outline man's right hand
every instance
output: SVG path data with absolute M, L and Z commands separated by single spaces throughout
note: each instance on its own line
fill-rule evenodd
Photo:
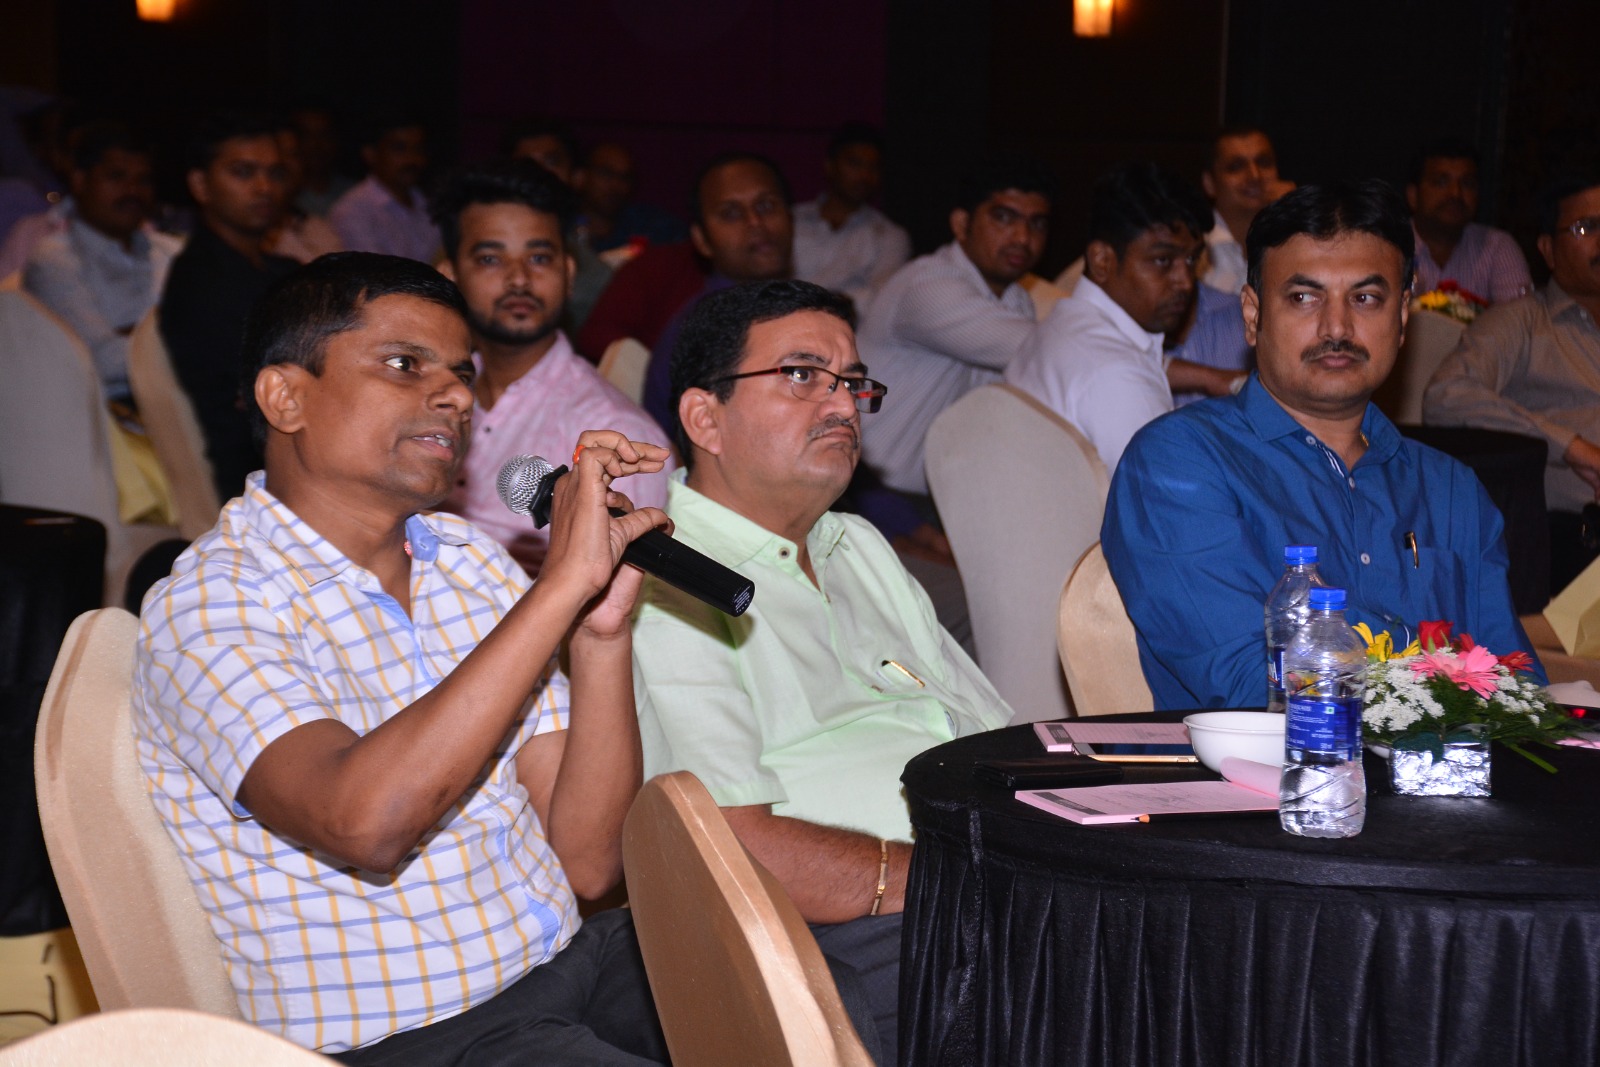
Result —
M 1581 437 L 1574 437 L 1563 455 L 1563 459 L 1580 478 L 1594 491 L 1596 499 L 1600 501 L 1600 448 Z

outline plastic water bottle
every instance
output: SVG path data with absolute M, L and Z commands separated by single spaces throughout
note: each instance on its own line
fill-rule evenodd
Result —
M 1268 595 L 1264 611 L 1267 661 L 1267 708 L 1268 712 L 1285 713 L 1286 701 L 1282 678 L 1284 650 L 1290 640 L 1307 622 L 1310 612 L 1308 596 L 1311 588 L 1326 586 L 1317 570 L 1318 552 L 1314 545 L 1289 545 L 1284 548 L 1285 571 Z
M 1308 593 L 1310 616 L 1305 626 L 1289 641 L 1283 658 L 1287 701 L 1284 766 L 1280 782 L 1279 812 L 1282 829 L 1301 836 L 1339 838 L 1353 836 L 1363 829 L 1366 806 L 1366 790 L 1362 762 L 1361 714 L 1365 687 L 1365 645 L 1344 619 L 1345 590 L 1317 586 Z

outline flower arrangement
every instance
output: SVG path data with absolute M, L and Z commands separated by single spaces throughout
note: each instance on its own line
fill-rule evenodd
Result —
M 1442 314 L 1465 324 L 1473 322 L 1477 314 L 1489 306 L 1488 300 L 1460 286 L 1457 282 L 1447 279 L 1440 283 L 1439 288 L 1416 296 L 1413 301 L 1413 307 Z
M 1482 727 L 1483 733 L 1547 770 L 1555 768 L 1521 746 L 1530 742 L 1551 743 L 1576 731 L 1581 725 L 1552 704 L 1543 688 L 1527 673 L 1533 660 L 1522 650 L 1498 657 L 1463 632 L 1452 639 L 1452 623 L 1437 621 L 1419 623 L 1419 639 L 1396 655 L 1388 632 L 1374 635 L 1364 623 L 1354 626 L 1368 646 L 1367 690 L 1362 723 L 1369 738 L 1401 747 L 1438 749 L 1469 727 Z

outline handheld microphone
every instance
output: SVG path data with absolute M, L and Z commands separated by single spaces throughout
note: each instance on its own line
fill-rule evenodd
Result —
M 628 544 L 621 559 L 731 616 L 740 616 L 754 599 L 753 581 L 654 528 Z M 497 492 L 510 511 L 531 516 L 537 528 L 544 528 L 550 520 L 554 483 L 570 471 L 565 465 L 554 467 L 540 456 L 516 456 L 504 464 L 497 477 Z M 614 517 L 626 514 L 612 507 Z

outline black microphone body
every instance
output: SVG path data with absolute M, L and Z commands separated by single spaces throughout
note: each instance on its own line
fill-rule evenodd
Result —
M 754 598 L 753 581 L 657 529 L 651 529 L 625 546 L 622 560 L 732 616 L 742 615 Z M 518 456 L 508 461 L 500 470 L 496 485 L 502 500 L 512 511 L 531 516 L 538 529 L 549 523 L 554 482 L 570 471 L 566 466 L 554 467 L 540 457 Z M 613 507 L 611 513 L 618 517 L 626 513 Z

